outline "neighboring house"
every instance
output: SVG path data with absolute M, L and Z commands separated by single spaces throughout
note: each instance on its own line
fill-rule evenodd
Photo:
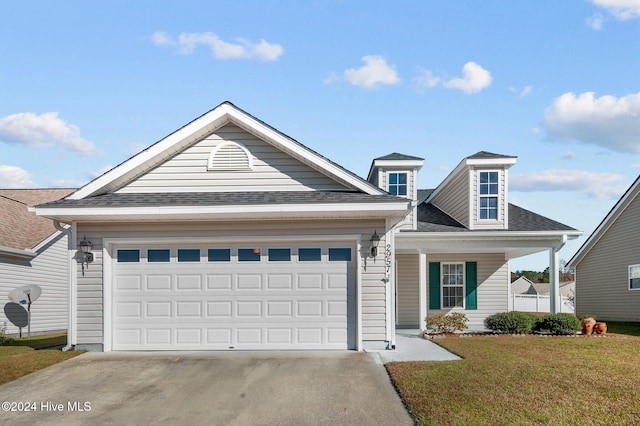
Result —
M 9 302 L 8 293 L 18 287 L 34 284 L 42 287 L 42 296 L 32 304 L 31 315 L 31 333 L 65 332 L 68 324 L 68 261 L 66 257 L 68 253 L 67 239 L 66 235 L 56 230 L 51 220 L 36 216 L 33 212 L 29 212 L 29 207 L 66 197 L 75 190 L 69 189 L 0 189 L 0 326 L 6 322 L 8 334 L 17 335 L 20 331 L 5 316 L 4 306 Z M 25 327 L 22 334 L 26 336 L 27 328 Z
M 599 320 L 624 321 L 640 321 L 640 196 L 640 175 L 606 216 L 569 262 L 568 266 L 576 270 L 576 308 L 578 316 L 593 315 Z
M 485 316 L 508 309 L 511 258 L 548 250 L 552 269 L 558 277 L 558 249 L 582 232 L 508 203 L 508 171 L 517 158 L 483 152 L 465 158 L 435 190 L 418 190 L 415 183 L 424 159 L 395 153 L 374 160 L 366 181 L 238 108 L 227 101 L 61 200 L 35 207 L 38 215 L 71 225 L 71 254 L 76 272 L 70 278 L 71 304 L 70 344 L 96 350 L 331 349 L 358 349 L 394 347 L 396 327 L 424 327 L 425 316 L 459 310 L 469 316 L 471 329 L 482 329 Z M 77 251 L 81 247 L 89 248 L 95 258 L 88 262 Z
M 533 282 L 524 276 L 520 276 L 511 283 L 511 294 L 537 294 Z

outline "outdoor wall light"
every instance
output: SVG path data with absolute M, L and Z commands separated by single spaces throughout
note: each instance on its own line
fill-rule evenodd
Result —
M 375 258 L 377 256 L 378 252 L 378 246 L 380 242 L 380 237 L 377 233 L 377 230 L 375 230 L 373 235 L 371 236 L 370 241 L 370 256 Z
M 92 243 L 86 239 L 86 236 L 84 236 L 83 240 L 79 242 L 79 245 L 82 258 L 81 259 L 82 263 L 88 263 L 86 264 L 93 262 L 94 258 L 92 251 L 91 253 L 92 247 Z

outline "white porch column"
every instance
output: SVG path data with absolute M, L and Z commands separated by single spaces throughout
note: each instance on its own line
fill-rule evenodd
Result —
M 550 296 L 550 313 L 554 314 L 560 312 L 560 302 L 559 279 L 559 259 L 558 252 L 556 248 L 551 248 L 549 251 L 550 258 L 549 265 Z
M 426 330 L 426 326 L 425 319 L 427 315 L 427 255 L 425 251 L 420 251 L 419 254 L 419 319 L 418 323 L 421 330 Z

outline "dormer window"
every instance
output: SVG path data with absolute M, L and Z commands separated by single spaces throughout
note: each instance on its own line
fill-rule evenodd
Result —
M 480 196 L 479 203 L 479 218 L 482 220 L 498 220 L 498 206 L 499 184 L 499 173 L 496 171 L 484 171 L 479 173 L 479 192 Z
M 388 173 L 388 192 L 393 195 L 402 196 L 407 196 L 407 173 Z

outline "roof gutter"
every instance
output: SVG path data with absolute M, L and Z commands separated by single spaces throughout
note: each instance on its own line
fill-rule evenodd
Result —
M 74 278 L 75 270 L 73 262 L 73 258 L 69 257 L 68 264 L 68 314 L 67 337 L 67 342 L 66 346 L 62 348 L 64 352 L 75 349 L 75 342 L 76 338 L 75 333 L 75 318 L 74 313 L 75 305 L 74 307 L 75 293 L 75 280 Z M 72 234 L 72 228 L 63 226 L 60 222 L 53 220 L 54 227 L 59 231 L 67 235 L 68 247 L 69 251 L 73 248 Z

